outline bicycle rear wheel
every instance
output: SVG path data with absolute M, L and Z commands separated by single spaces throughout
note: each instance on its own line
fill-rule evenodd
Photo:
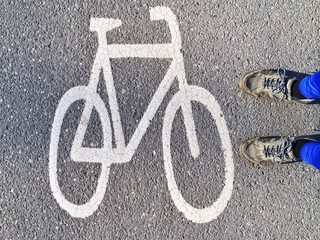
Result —
M 164 164 L 167 180 L 167 182 L 171 197 L 177 208 L 184 214 L 187 219 L 197 223 L 204 223 L 209 222 L 217 218 L 222 213 L 231 197 L 233 186 L 234 174 L 234 170 L 232 148 L 227 126 L 219 105 L 212 94 L 203 88 L 195 86 L 188 86 L 186 92 L 177 92 L 169 103 L 165 113 L 163 129 L 162 135 L 163 139 L 163 146 Z M 195 208 L 184 199 L 178 187 L 174 174 L 172 161 L 171 144 L 171 134 L 174 118 L 182 104 L 182 98 L 185 101 L 195 101 L 204 105 L 209 111 L 212 117 L 216 121 L 218 131 L 220 136 L 225 163 L 225 184 L 219 196 L 213 204 L 203 209 Z M 186 94 L 183 97 L 182 94 Z
M 112 159 L 112 141 L 110 121 L 108 113 L 103 101 L 97 93 L 90 92 L 86 86 L 79 86 L 71 89 L 65 93 L 63 97 L 62 97 L 56 110 L 51 135 L 49 161 L 49 174 L 51 190 L 60 207 L 67 211 L 72 217 L 84 218 L 93 214 L 101 203 L 105 193 L 110 170 L 108 161 L 102 158 L 99 160 L 92 161 L 91 159 L 81 160 L 81 162 L 99 162 L 101 165 L 101 173 L 98 179 L 97 189 L 91 198 L 87 203 L 80 205 L 74 204 L 66 199 L 60 189 L 58 180 L 57 167 L 60 134 L 63 121 L 68 110 L 73 103 L 80 100 L 85 100 L 86 107 L 92 108 L 88 111 L 90 117 L 93 107 L 95 108 L 99 115 L 101 122 L 103 134 L 103 152 L 109 154 L 109 156 L 105 156 L 106 159 Z M 82 128 L 85 130 L 88 124 L 88 120 L 78 124 L 87 124 Z

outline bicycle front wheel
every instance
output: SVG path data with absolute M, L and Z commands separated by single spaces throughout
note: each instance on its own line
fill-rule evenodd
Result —
M 222 213 L 231 197 L 233 186 L 234 174 L 234 170 L 232 148 L 227 126 L 219 105 L 212 94 L 203 88 L 195 86 L 188 86 L 186 92 L 177 92 L 169 103 L 165 113 L 163 130 L 162 134 L 163 140 L 163 146 L 164 164 L 167 180 L 168 187 L 172 199 L 178 210 L 182 212 L 188 220 L 198 223 L 204 223 L 209 222 L 217 218 Z M 178 187 L 174 174 L 172 161 L 171 140 L 171 134 L 173 122 L 178 110 L 182 105 L 182 101 L 195 101 L 204 105 L 209 111 L 212 117 L 216 122 L 221 141 L 225 164 L 225 184 L 219 196 L 213 204 L 204 208 L 195 208 L 184 199 Z
M 103 101 L 97 93 L 91 93 L 88 89 L 88 87 L 83 86 L 79 86 L 73 88 L 66 92 L 60 101 L 56 110 L 52 128 L 50 145 L 49 164 L 49 174 L 51 190 L 60 207 L 67 211 L 72 217 L 84 218 L 91 215 L 95 211 L 97 210 L 103 198 L 105 193 L 109 175 L 110 165 L 106 159 L 112 159 L 112 143 L 111 128 L 108 113 Z M 89 159 L 80 161 L 83 162 L 93 162 L 101 164 L 101 171 L 95 192 L 91 198 L 87 203 L 80 205 L 74 204 L 66 199 L 60 189 L 58 180 L 57 165 L 60 134 L 63 121 L 68 110 L 73 103 L 80 100 L 85 100 L 85 109 L 90 109 L 86 111 L 90 118 L 93 107 L 95 108 L 99 115 L 101 122 L 103 134 L 103 152 L 109 154 L 105 159 L 101 158 L 99 162 L 98 160 L 93 161 Z M 81 124 L 86 124 L 86 126 L 81 128 L 85 130 L 88 124 L 88 121 L 83 121 L 86 123 L 78 123 Z

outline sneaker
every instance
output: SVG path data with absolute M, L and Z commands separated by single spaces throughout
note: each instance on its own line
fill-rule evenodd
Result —
M 316 101 L 313 99 L 302 99 L 294 98 L 292 95 L 291 89 L 294 82 L 300 80 L 298 76 L 294 74 L 294 72 L 287 73 L 285 69 L 280 69 L 276 70 L 271 69 L 269 70 L 258 70 L 247 73 L 240 79 L 239 86 L 242 91 L 256 97 L 263 97 L 274 98 L 302 103 L 306 104 Z
M 274 164 L 278 164 L 291 163 L 300 161 L 302 160 L 294 155 L 292 144 L 296 139 L 295 137 L 285 137 L 275 136 L 273 137 L 261 137 L 255 138 L 242 142 L 239 147 L 239 152 L 241 157 L 253 163 L 264 165 Z

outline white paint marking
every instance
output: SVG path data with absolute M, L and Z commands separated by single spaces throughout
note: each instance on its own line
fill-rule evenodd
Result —
M 55 113 L 55 117 L 52 128 L 49 158 L 49 172 L 50 184 L 53 194 L 60 206 L 68 212 L 72 217 L 86 217 L 91 215 L 95 211 L 96 211 L 104 196 L 107 184 L 109 173 L 109 163 L 103 159 L 112 159 L 112 146 L 110 141 L 111 135 L 111 128 L 109 118 L 103 102 L 97 93 L 92 93 L 87 91 L 87 87 L 79 86 L 80 87 L 75 87 L 66 92 L 66 93 L 62 98 Z M 95 152 L 91 151 L 85 155 L 87 162 L 94 158 L 93 162 L 97 162 L 101 163 L 101 174 L 98 180 L 97 189 L 90 201 L 83 205 L 79 205 L 69 202 L 64 196 L 59 187 L 57 165 L 59 139 L 62 125 L 65 115 L 72 103 L 84 99 L 88 102 L 94 103 L 93 105 L 99 114 L 100 119 L 105 119 L 101 122 L 103 131 L 104 147 L 101 151 L 105 150 L 103 158 L 99 159 L 99 149 Z
M 108 50 L 109 58 L 126 58 L 130 57 L 132 58 L 136 57 L 141 58 L 173 58 L 174 51 L 173 50 L 173 44 L 141 44 L 137 45 L 133 44 L 122 45 L 116 44 L 111 44 L 113 45 L 108 45 Z
M 231 196 L 233 185 L 234 171 L 229 133 L 219 105 L 211 94 L 203 88 L 188 85 L 186 80 L 184 63 L 181 51 L 181 39 L 177 19 L 171 10 L 166 7 L 157 7 L 149 9 L 151 20 L 165 20 L 169 26 L 172 40 L 170 44 L 117 44 L 107 45 L 106 32 L 120 26 L 122 22 L 117 19 L 101 18 L 92 18 L 90 22 L 90 30 L 97 32 L 99 45 L 96 57 L 94 61 L 88 86 L 75 87 L 66 92 L 60 101 L 55 114 L 51 136 L 49 162 L 49 169 L 50 185 L 54 196 L 61 207 L 74 217 L 84 218 L 94 213 L 102 201 L 105 193 L 109 174 L 109 168 L 112 163 L 125 163 L 131 160 L 157 111 L 174 80 L 178 80 L 180 90 L 175 95 L 169 103 L 165 113 L 163 131 L 163 142 L 165 169 L 170 194 L 177 208 L 190 220 L 197 223 L 202 223 L 211 221 L 219 216 L 225 208 Z M 192 110 L 191 101 L 197 101 L 203 104 L 210 112 L 216 122 L 221 139 L 225 162 L 225 185 L 219 197 L 211 206 L 204 209 L 197 209 L 186 202 L 177 186 L 173 170 L 170 145 L 172 122 L 177 111 L 181 106 L 187 131 L 187 138 L 192 155 L 195 159 L 200 153 L 200 150 Z M 128 58 L 126 57 L 147 58 L 173 58 L 172 62 L 127 146 L 125 146 L 124 136 L 111 67 L 110 58 Z M 98 182 L 96 191 L 88 203 L 80 205 L 74 204 L 65 198 L 59 187 L 57 165 L 60 134 L 64 117 L 70 106 L 75 102 L 81 100 L 85 100 L 85 105 L 71 150 L 71 159 L 76 162 L 101 163 L 101 172 Z M 93 108 L 98 112 L 101 121 L 103 133 L 103 148 L 92 148 L 82 147 L 83 142 Z M 101 71 L 103 72 L 108 94 L 111 113 L 111 121 L 104 103 L 97 93 L 97 88 Z M 113 127 L 116 144 L 116 148 L 112 148 L 112 137 L 111 122 Z
M 184 97 L 181 93 L 177 93 L 172 99 L 168 105 L 164 119 L 163 134 L 163 144 L 165 167 L 167 178 L 168 186 L 172 199 L 179 210 L 184 213 L 185 217 L 194 222 L 203 223 L 211 221 L 217 218 L 222 213 L 231 197 L 233 187 L 234 171 L 232 151 L 231 143 L 228 132 L 228 129 L 219 105 L 213 96 L 205 89 L 195 86 L 189 86 Z M 172 126 L 175 115 L 182 104 L 182 101 L 187 96 L 188 102 L 192 101 L 196 101 L 203 104 L 209 111 L 211 115 L 216 122 L 218 131 L 222 142 L 222 151 L 224 152 L 225 168 L 225 185 L 218 199 L 210 206 L 203 209 L 199 209 L 195 208 L 185 201 L 177 185 L 173 170 L 171 148 L 170 149 L 171 141 Z

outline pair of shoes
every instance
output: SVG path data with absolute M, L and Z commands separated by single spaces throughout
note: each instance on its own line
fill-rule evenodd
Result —
M 300 80 L 295 74 L 287 74 L 285 69 L 281 69 L 275 70 L 271 69 L 269 70 L 258 70 L 247 73 L 240 79 L 239 86 L 242 91 L 256 97 L 262 97 L 273 98 L 306 104 L 314 102 L 314 99 L 298 99 L 293 97 L 291 89 L 294 83 Z M 241 157 L 253 163 L 264 165 L 292 163 L 302 161 L 299 157 L 295 156 L 293 149 L 293 144 L 298 140 L 305 140 L 316 141 L 316 139 L 300 137 L 287 137 L 273 136 L 271 137 L 259 137 L 247 140 L 243 142 L 239 145 L 239 152 Z

